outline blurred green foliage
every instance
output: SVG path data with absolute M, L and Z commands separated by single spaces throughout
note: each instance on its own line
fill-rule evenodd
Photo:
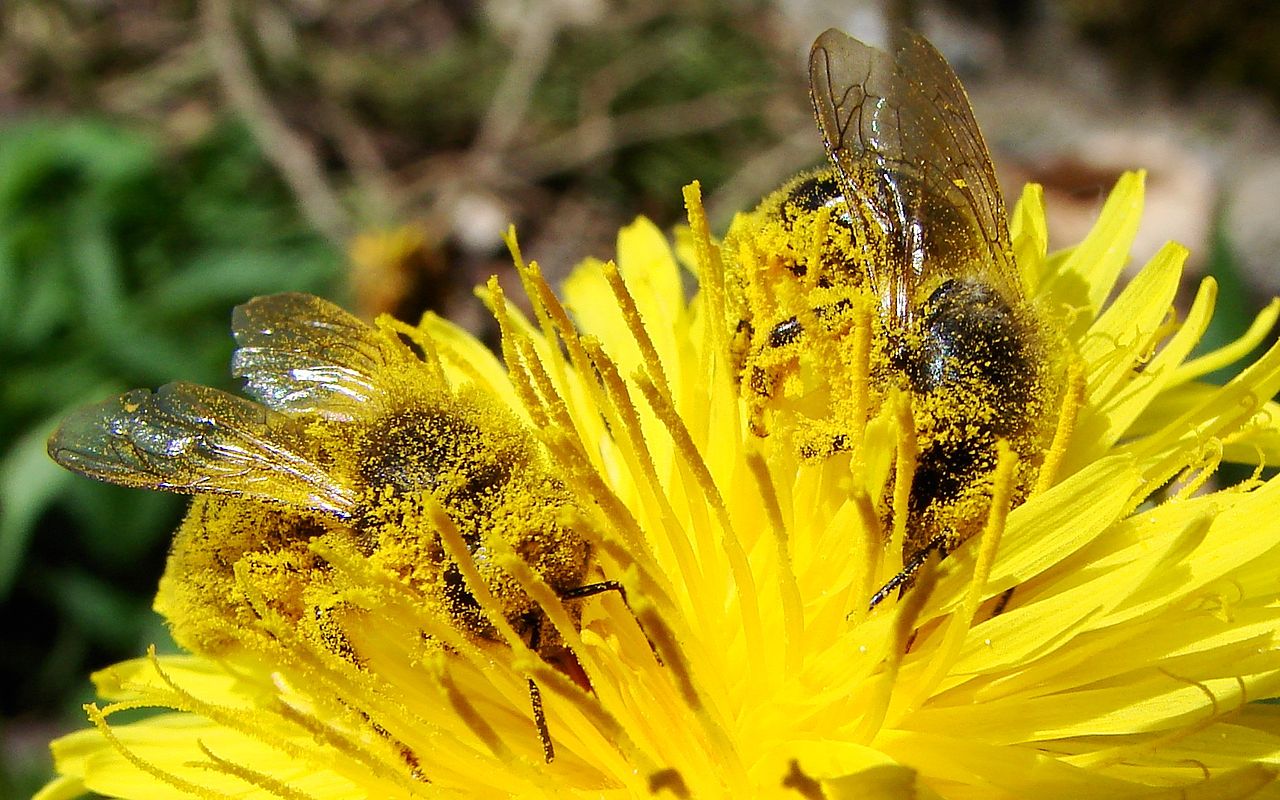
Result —
M 0 473 L 0 595 L 7 632 L 0 653 L 0 713 L 11 721 L 19 712 L 49 716 L 61 709 L 82 718 L 77 698 L 66 698 L 67 686 L 83 686 L 89 670 L 142 653 L 148 643 L 167 639 L 149 605 L 169 539 L 184 504 L 181 498 L 102 485 L 63 471 L 46 458 L 44 441 L 57 421 L 71 407 L 138 386 L 153 386 L 177 379 L 227 386 L 230 306 L 254 295 L 288 289 L 324 292 L 337 286 L 343 257 L 300 222 L 291 199 L 241 128 L 222 126 L 176 158 L 145 134 L 98 121 L 33 121 L 0 130 Z M 14 776 L 0 774 L 0 796 L 19 796 Z

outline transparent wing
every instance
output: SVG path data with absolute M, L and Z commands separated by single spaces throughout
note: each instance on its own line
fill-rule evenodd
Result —
M 142 388 L 72 413 L 48 441 L 48 453 L 59 465 L 94 478 L 119 485 L 187 493 L 206 493 L 248 497 L 346 517 L 354 511 L 356 492 L 306 456 L 297 435 L 291 433 L 289 419 L 256 403 L 215 389 L 187 383 L 171 383 L 153 393 Z
M 231 323 L 238 347 L 232 357 L 232 374 L 246 379 L 246 391 L 272 410 L 288 412 L 308 412 L 335 419 L 352 419 L 369 415 L 385 395 L 379 384 L 379 375 L 385 380 L 390 370 L 405 367 L 403 356 L 385 344 L 374 328 L 330 302 L 308 294 L 288 293 L 256 298 L 234 309 Z
M 810 93 L 829 157 L 838 173 L 853 216 L 871 243 L 882 242 L 887 258 L 871 266 L 871 279 L 886 307 L 902 318 L 910 315 L 917 287 L 931 278 L 979 275 L 1013 302 L 1020 291 L 1014 267 L 1005 211 L 991 160 L 965 92 L 953 70 L 926 39 L 909 31 L 893 57 L 831 28 L 816 39 L 810 54 Z

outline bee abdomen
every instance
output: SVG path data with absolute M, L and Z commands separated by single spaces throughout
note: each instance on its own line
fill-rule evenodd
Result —
M 1034 335 L 1025 319 L 994 288 L 974 279 L 951 279 L 940 285 L 925 304 L 918 345 L 905 366 L 914 391 L 924 395 L 940 392 L 954 392 L 963 405 L 971 405 L 993 434 L 1012 435 L 1022 431 L 1030 420 L 1039 382 Z
M 921 453 L 915 468 L 909 500 L 909 511 L 912 517 L 917 517 L 933 505 L 953 502 L 963 497 L 972 487 L 976 479 L 989 473 L 995 466 L 995 438 L 987 434 L 965 438 L 944 439 L 932 442 Z

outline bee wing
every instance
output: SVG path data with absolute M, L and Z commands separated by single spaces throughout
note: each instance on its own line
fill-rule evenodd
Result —
M 238 346 L 232 357 L 232 375 L 246 379 L 245 390 L 270 409 L 291 413 L 308 412 L 335 419 L 351 419 L 367 416 L 385 397 L 378 376 L 389 377 L 389 370 L 403 367 L 403 356 L 387 346 L 374 328 L 332 303 L 308 294 L 288 293 L 259 297 L 233 309 L 232 330 Z
M 828 154 L 837 171 L 854 220 L 870 242 L 887 247 L 888 259 L 869 267 L 872 284 L 889 310 L 902 319 L 910 316 L 918 287 L 933 277 L 980 276 L 1013 302 L 1021 292 L 1014 265 L 1004 206 L 989 153 L 976 122 L 966 94 L 952 68 L 926 39 L 910 31 L 892 57 L 833 28 L 817 38 L 810 53 L 810 94 Z
M 346 517 L 353 513 L 356 492 L 305 455 L 299 437 L 289 432 L 289 418 L 248 400 L 215 389 L 188 383 L 171 383 L 153 393 L 142 388 L 72 413 L 48 441 L 49 456 L 63 467 L 112 484 L 185 493 L 205 493 L 248 497 Z

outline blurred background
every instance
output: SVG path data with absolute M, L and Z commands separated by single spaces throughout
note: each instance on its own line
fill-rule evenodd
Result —
M 1192 247 L 1195 271 L 1215 274 L 1223 287 L 1210 346 L 1238 333 L 1280 282 L 1274 261 L 1280 249 L 1280 4 L 1257 0 L 1138 0 L 1122 4 L 1089 0 L 889 2 L 622 0 L 198 0 L 0 0 L 0 621 L 0 797 L 28 797 L 49 772 L 48 740 L 83 725 L 89 672 L 169 641 L 150 605 L 182 499 L 109 487 L 63 472 L 46 459 L 44 441 L 66 409 L 131 388 L 181 379 L 229 388 L 229 309 L 253 295 L 285 290 L 318 292 L 368 316 L 387 310 L 414 320 L 427 308 L 459 320 L 491 341 L 493 333 L 470 289 L 491 274 L 510 275 L 500 233 L 515 222 L 526 254 L 557 277 L 586 255 L 609 258 L 618 227 L 642 213 L 668 229 L 682 221 L 681 185 L 701 180 L 716 231 L 791 174 L 823 159 L 804 80 L 808 46 L 819 31 L 834 25 L 875 43 L 901 23 L 921 29 L 945 53 L 968 87 L 1009 197 L 1028 179 L 1046 184 L 1055 247 L 1079 240 L 1121 170 L 1148 168 L 1148 209 L 1134 259 L 1138 264 L 1168 238 Z

